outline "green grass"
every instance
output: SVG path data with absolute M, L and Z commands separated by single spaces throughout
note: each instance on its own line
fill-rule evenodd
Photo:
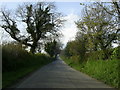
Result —
M 102 61 L 104 60 L 99 60 L 95 61 L 97 60 L 92 60 L 85 62 L 81 64 L 77 63 L 72 59 L 67 58 L 65 57 L 61 57 L 67 64 L 75 69 L 87 74 L 92 77 L 97 79 L 113 87 L 118 88 L 119 88 L 120 84 L 119 83 L 120 80 L 118 72 L 120 71 L 119 68 L 120 70 L 119 64 L 118 66 L 119 60 L 113 59 L 115 60 L 110 60 Z
M 10 86 L 16 83 L 20 79 L 34 71 L 43 66 L 53 61 L 53 58 L 50 57 L 44 54 L 39 53 L 35 54 L 28 53 L 28 52 L 20 47 L 20 46 L 12 44 L 6 44 L 8 45 L 3 45 L 2 48 L 2 88 L 5 88 Z
M 50 59 L 49 56 L 47 59 L 43 59 L 41 60 L 42 57 L 37 58 L 38 60 L 34 61 L 36 60 L 30 60 L 33 61 L 33 64 L 28 62 L 30 64 L 26 64 L 26 68 L 25 65 L 23 68 L 21 65 L 21 69 L 20 67 L 17 71 L 17 69 L 13 71 L 11 70 L 12 71 L 3 72 L 2 77 L 2 86 L 3 88 L 8 87 L 13 84 L 15 83 L 20 79 L 32 72 L 45 65 L 53 61 L 51 57 Z
M 2 75 L 2 86 L 3 88 L 11 86 L 11 85 L 17 83 L 15 82 L 20 81 L 18 80 L 26 76 L 27 75 L 28 75 L 32 72 L 47 64 L 51 62 L 51 60 L 49 60 L 49 61 L 43 64 L 39 65 L 35 65 L 30 67 L 22 68 L 16 71 L 6 72 L 5 71 Z M 39 63 L 40 63 L 40 62 L 39 61 Z

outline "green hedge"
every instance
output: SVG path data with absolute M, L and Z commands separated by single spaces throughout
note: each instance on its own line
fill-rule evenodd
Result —
M 53 58 L 50 57 L 44 54 L 39 53 L 35 54 L 32 54 L 28 52 L 22 48 L 21 47 L 20 45 L 11 43 L 9 44 L 2 45 L 2 85 L 4 87 L 2 88 L 7 87 L 13 84 L 13 83 L 17 83 L 15 82 L 29 73 L 32 72 L 37 69 L 53 61 Z
M 120 60 L 110 60 L 102 61 L 104 60 L 99 60 L 97 61 L 87 61 L 85 65 L 84 66 L 84 67 L 81 71 L 86 73 L 91 76 L 97 79 L 102 81 L 107 84 L 115 87 L 118 88 L 119 87 L 118 83 L 119 85 L 119 77 L 118 72 L 120 71 L 119 68 L 118 61 Z
M 72 58 L 67 58 L 62 56 L 61 58 L 70 66 L 76 69 L 77 70 L 78 70 L 87 74 L 90 75 L 90 76 L 95 78 L 101 81 L 102 81 L 107 84 L 116 88 L 119 88 L 120 84 L 119 80 L 120 81 L 119 73 L 120 71 L 120 61 L 118 59 L 108 60 L 88 60 L 88 61 L 81 64 L 78 62 L 77 65 L 73 58 L 71 59 Z

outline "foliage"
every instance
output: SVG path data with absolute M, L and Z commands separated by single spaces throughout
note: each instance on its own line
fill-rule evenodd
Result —
M 119 76 L 118 71 L 119 73 L 119 67 L 120 69 L 118 62 L 120 61 L 116 59 L 114 61 L 114 59 L 112 60 L 105 60 L 107 61 L 99 60 L 97 61 L 93 59 L 94 60 L 88 60 L 88 61 L 83 63 L 75 62 L 74 59 L 75 57 L 71 59 L 72 58 L 67 58 L 63 56 L 61 58 L 70 66 L 73 68 L 75 68 L 75 69 L 85 73 L 101 81 L 102 81 L 107 84 L 114 87 L 119 88 Z
M 64 54 L 61 56 L 64 61 L 70 66 L 93 77 L 104 82 L 105 83 L 114 87 L 119 88 L 120 84 L 120 79 L 119 75 L 120 63 L 119 61 L 120 57 L 120 46 L 119 46 L 115 48 L 112 47 L 112 44 L 115 43 L 119 44 L 119 32 L 120 30 L 118 26 L 118 22 L 120 19 L 119 15 L 120 11 L 119 10 L 119 6 L 118 2 L 112 2 L 108 4 L 107 2 L 107 4 L 103 2 L 96 2 L 87 5 L 79 3 L 81 4 L 79 5 L 84 5 L 85 7 L 83 10 L 82 18 L 75 22 L 79 30 L 74 41 L 68 42 L 64 50 Z M 81 64 L 80 61 L 83 60 L 83 61 Z
M 45 45 L 45 51 L 52 57 L 56 54 L 55 51 L 56 43 L 58 42 L 54 41 L 53 42 L 49 42 L 46 44 Z
M 55 7 L 52 3 L 38 2 L 40 3 L 30 4 L 24 4 L 23 6 L 19 6 L 15 13 L 13 15 L 13 11 L 12 13 L 8 10 L 3 9 L 2 11 L 1 9 L 2 19 L 3 24 L 1 26 L 13 39 L 20 43 L 30 47 L 31 49 L 30 51 L 33 53 L 35 53 L 36 49 L 41 43 L 42 40 L 46 38 L 48 38 L 49 35 L 56 36 L 58 35 L 58 30 L 60 26 L 61 28 L 62 22 L 62 20 L 60 18 L 61 14 L 56 12 L 54 12 Z M 26 27 L 23 29 L 26 34 L 22 33 L 21 35 L 21 31 L 19 27 L 19 23 L 20 23 Z
M 17 67 L 21 68 L 19 67 L 24 65 L 25 67 L 25 63 L 29 60 L 27 59 L 31 59 L 28 57 L 31 57 L 29 53 L 23 49 L 22 49 L 20 45 L 16 45 L 12 43 L 9 43 L 5 45 L 2 45 L 2 60 L 3 72 L 13 70 L 15 70 L 19 68 Z M 24 59 L 26 59 L 26 62 L 24 62 Z
M 19 79 L 23 77 L 29 73 L 32 72 L 38 68 L 39 68 L 44 65 L 48 63 L 52 62 L 52 58 L 49 57 L 44 54 L 39 54 L 41 53 L 36 54 L 32 55 L 34 54 L 29 53 L 21 47 L 22 46 L 16 43 L 9 43 L 7 44 L 2 45 L 2 71 L 3 73 L 2 78 L 3 82 L 2 80 L 3 85 L 2 83 L 3 88 L 8 86 L 14 83 Z
M 112 9 L 109 11 L 105 8 L 104 7 L 104 6 L 99 3 L 96 4 L 99 4 L 101 8 L 105 11 L 107 12 L 105 13 L 107 13 L 113 16 L 113 17 L 117 17 L 118 18 L 117 21 L 119 21 L 120 19 L 120 11 L 119 7 L 120 9 L 119 3 L 120 2 L 117 2 L 116 0 L 109 3 L 111 5 L 108 7 Z M 106 2 L 101 2 L 104 3 Z M 118 27 L 118 29 L 119 29 L 119 28 Z
M 111 85 L 117 88 L 118 88 L 119 78 L 118 74 L 119 70 L 118 65 L 118 60 L 110 60 L 112 61 L 107 60 L 105 61 L 100 60 L 96 61 L 88 61 L 85 65 L 83 70 L 82 68 L 83 72 L 88 73 L 86 74 L 93 76 L 91 77 L 97 78 L 97 79 L 102 81 L 107 84 Z
M 52 57 L 56 57 L 58 53 L 59 54 L 61 50 L 61 47 L 56 40 L 54 40 L 45 44 L 45 51 Z
M 79 56 L 79 61 L 82 62 L 83 60 L 84 58 L 85 60 L 85 54 L 86 52 L 85 43 L 86 45 L 85 40 L 77 40 L 79 41 L 74 41 L 68 42 L 66 47 L 64 51 L 65 55 L 65 56 L 70 57 L 75 56 Z
M 72 56 L 71 51 L 70 53 L 71 47 L 71 43 L 73 42 L 68 42 L 66 46 L 66 47 L 63 52 L 64 52 L 64 55 L 68 57 Z
M 76 23 L 77 26 L 79 30 L 79 33 L 84 36 L 86 36 L 87 40 L 87 50 L 91 51 L 95 51 L 102 50 L 104 54 L 104 58 L 102 59 L 108 59 L 109 57 L 109 52 L 108 54 L 107 49 L 111 48 L 112 44 L 114 41 L 118 41 L 119 29 L 117 27 L 118 23 L 117 22 L 117 17 L 114 16 L 114 17 L 108 13 L 104 10 L 101 9 L 101 6 L 103 6 L 106 10 L 110 12 L 111 11 L 109 7 L 109 5 L 106 5 L 108 6 L 101 4 L 103 3 L 93 3 L 93 4 L 85 6 L 83 15 L 85 15 L 81 18 L 83 19 L 78 20 Z M 77 38 L 79 38 L 78 36 Z
M 10 44 L 2 45 L 2 62 L 3 72 L 11 71 L 15 71 L 19 69 L 21 69 L 21 67 L 29 67 L 33 65 L 33 67 L 36 63 L 40 62 L 42 65 L 42 63 L 45 64 L 43 63 L 47 61 L 44 61 L 48 59 L 46 58 L 50 58 L 45 55 L 43 54 L 38 54 L 32 55 L 32 54 L 27 52 L 27 51 L 23 49 L 18 45 L 12 43 L 8 43 Z
M 38 53 L 33 55 L 33 54 L 27 52 L 26 50 L 22 49 L 20 45 L 12 43 L 7 43 L 9 44 L 2 45 L 2 84 L 3 88 L 8 86 L 14 83 L 18 80 L 26 75 L 31 72 L 32 72 L 37 69 L 43 66 L 44 65 L 49 63 L 52 62 L 53 59 L 48 56 L 47 56 L 44 54 L 42 54 Z
M 119 46 L 115 48 L 114 47 L 111 57 L 113 59 L 120 59 L 120 46 Z

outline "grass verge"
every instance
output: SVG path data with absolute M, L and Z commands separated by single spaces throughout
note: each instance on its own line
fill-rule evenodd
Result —
M 16 71 L 8 72 L 4 72 L 2 75 L 2 88 L 8 87 L 12 85 L 13 84 L 14 84 L 20 79 L 34 71 L 47 64 L 51 62 L 51 60 L 41 65 L 37 65 L 30 67 L 22 68 Z
M 2 75 L 2 88 L 5 88 L 10 86 L 14 84 L 18 81 L 20 80 L 18 79 L 20 79 L 34 71 L 49 63 L 53 61 L 52 58 L 49 58 L 45 60 L 44 61 L 40 59 L 34 63 L 33 62 L 33 66 L 31 63 L 31 66 L 25 67 L 20 67 L 22 68 L 15 71 L 12 71 L 8 72 L 10 71 L 6 72 L 3 72 Z
M 23 48 L 20 45 L 12 43 L 7 43 L 9 44 L 2 45 L 2 88 L 5 88 L 10 86 L 17 82 L 17 81 L 27 75 L 41 67 L 53 61 L 53 58 L 50 57 L 44 54 L 39 53 L 35 54 L 32 54 L 28 52 Z
M 74 62 L 74 60 L 64 57 L 61 57 L 68 65 L 75 69 L 87 74 L 92 77 L 97 79 L 103 82 L 104 82 L 104 83 L 116 88 L 120 88 L 119 85 L 120 87 L 120 82 L 119 82 L 120 80 L 119 75 L 119 71 L 120 67 L 118 63 L 119 63 L 119 60 L 113 59 L 115 60 L 110 60 L 102 61 L 104 60 L 99 60 L 95 61 L 97 60 L 92 60 L 85 62 L 84 62 L 81 64 Z

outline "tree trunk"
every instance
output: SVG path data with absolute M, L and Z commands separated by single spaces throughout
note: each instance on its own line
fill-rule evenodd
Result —
M 37 46 L 37 43 L 35 42 L 33 42 L 33 46 L 32 44 L 30 51 L 33 55 L 35 52 L 35 50 Z
M 35 52 L 35 47 L 33 45 L 30 50 L 30 51 L 33 55 Z

